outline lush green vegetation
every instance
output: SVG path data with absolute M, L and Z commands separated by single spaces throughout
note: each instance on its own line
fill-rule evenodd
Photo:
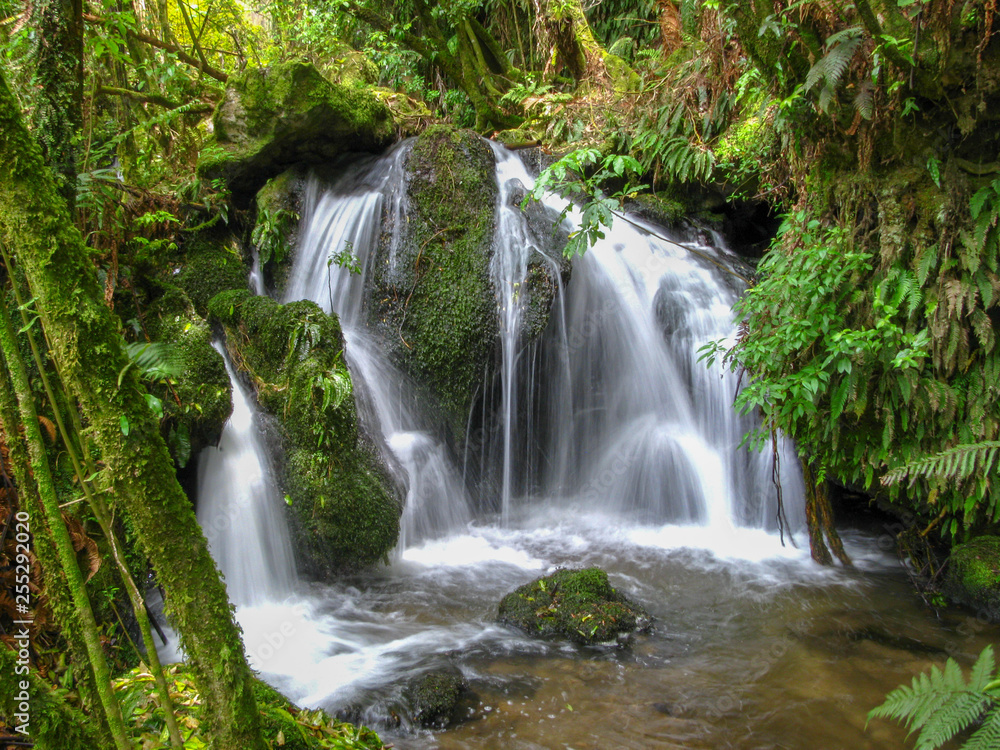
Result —
M 298 158 L 293 141 L 302 133 L 329 138 L 322 125 L 336 115 L 341 143 L 315 146 L 328 158 L 349 148 L 376 148 L 440 122 L 468 126 L 517 146 L 539 144 L 563 155 L 539 182 L 583 201 L 585 226 L 566 246 L 570 255 L 586 250 L 623 200 L 644 189 L 670 211 L 722 223 L 718 210 L 762 202 L 784 221 L 737 311 L 744 321 L 736 347 L 705 350 L 745 374 L 737 405 L 761 414 L 761 430 L 747 441 L 765 449 L 779 430 L 794 437 L 805 468 L 814 555 L 824 561 L 840 553 L 824 488 L 828 479 L 860 488 L 905 520 L 900 542 L 919 564 L 936 573 L 940 550 L 998 529 L 997 448 L 1000 437 L 1000 163 L 997 159 L 1000 65 L 995 0 L 718 1 L 608 0 L 586 9 L 579 0 L 289 1 L 270 3 L 102 0 L 94 3 L 0 0 L 0 230 L 5 308 L 0 413 L 6 455 L 16 481 L 2 497 L 9 511 L 29 511 L 38 536 L 48 608 L 35 635 L 45 645 L 34 679 L 63 686 L 51 695 L 53 731 L 84 746 L 127 747 L 121 698 L 109 692 L 109 674 L 135 663 L 136 650 L 122 645 L 102 663 L 100 642 L 127 643 L 118 610 L 143 609 L 133 582 L 155 568 L 192 661 L 192 678 L 205 702 L 199 718 L 220 748 L 262 747 L 271 742 L 225 596 L 175 472 L 219 431 L 229 409 L 225 371 L 211 345 L 209 312 L 235 332 L 253 324 L 277 330 L 275 351 L 308 360 L 310 367 L 289 373 L 284 356 L 252 365 L 274 412 L 315 408 L 326 417 L 317 427 L 289 423 L 302 498 L 336 491 L 338 482 L 378 500 L 365 563 L 379 558 L 396 534 L 378 477 L 332 477 L 331 454 L 356 438 L 349 386 L 334 335 L 302 308 L 298 319 L 255 320 L 240 294 L 246 274 L 245 239 L 258 246 L 264 263 L 281 265 L 295 209 L 252 201 L 257 188 Z M 461 211 L 420 181 L 428 194 L 414 231 L 420 251 L 412 266 L 428 282 L 412 300 L 434 313 L 423 329 L 408 316 L 406 336 L 427 339 L 433 361 L 422 363 L 456 435 L 461 433 L 477 368 L 463 369 L 436 324 L 455 328 L 448 315 L 493 304 L 470 284 L 483 270 L 464 243 L 493 218 Z M 416 150 L 476 150 L 449 130 L 432 128 Z M 77 568 L 84 551 L 115 569 L 89 578 Z M 447 252 L 474 270 L 454 280 L 436 260 Z M 336 537 L 333 521 L 304 501 L 292 504 Z M 465 339 L 450 344 L 472 350 L 483 338 L 469 319 Z M 168 680 L 151 664 L 165 703 Z M 890 715 L 912 715 L 900 702 Z

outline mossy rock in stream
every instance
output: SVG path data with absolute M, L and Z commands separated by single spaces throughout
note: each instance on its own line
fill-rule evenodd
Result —
M 977 537 L 966 543 L 954 547 L 949 557 L 944 586 L 944 593 L 955 601 L 983 612 L 994 622 L 1000 620 L 1000 536 L 985 535 Z
M 373 443 L 359 429 L 350 376 L 342 359 L 343 339 L 338 320 L 307 300 L 282 305 L 271 299 L 242 291 L 219 294 L 209 305 L 211 317 L 224 325 L 233 361 L 252 383 L 261 406 L 279 422 L 286 443 L 280 476 L 291 507 L 292 528 L 301 566 L 313 577 L 328 579 L 343 571 L 367 566 L 382 560 L 395 545 L 398 537 L 400 508 L 387 472 Z
M 149 385 L 149 390 L 160 399 L 164 413 L 165 437 L 176 463 L 183 468 L 190 457 L 197 455 L 203 447 L 217 443 L 223 428 L 232 411 L 231 385 L 222 357 L 212 346 L 213 333 L 206 320 L 199 316 L 187 295 L 180 288 L 170 288 L 147 310 L 147 329 L 154 341 L 167 344 L 178 358 L 179 375 L 171 379 L 171 385 L 159 381 Z
M 523 586 L 504 597 L 499 606 L 499 622 L 519 628 L 529 635 L 544 638 L 564 638 L 579 644 L 590 645 L 623 640 L 632 633 L 647 628 L 651 621 L 650 615 L 611 586 L 606 573 L 598 568 L 562 569 Z
M 331 83 L 311 64 L 295 60 L 266 68 L 251 68 L 230 77 L 225 94 L 213 116 L 214 143 L 203 151 L 198 170 L 206 178 L 226 180 L 238 205 L 245 205 L 267 180 L 297 163 L 312 164 L 328 162 L 343 153 L 360 151 L 377 152 L 389 145 L 395 137 L 395 126 L 389 109 L 368 90 Z
M 425 728 L 441 729 L 456 725 L 469 718 L 471 705 L 474 695 L 461 672 L 456 669 L 439 669 L 422 675 L 409 681 L 404 688 L 403 696 L 408 706 L 411 720 L 416 724 Z
M 456 437 L 463 434 L 473 398 L 486 366 L 490 362 L 497 335 L 496 299 L 490 273 L 497 194 L 494 156 L 488 144 L 475 133 L 438 124 L 418 135 L 406 159 L 407 179 L 405 189 L 407 212 L 398 243 L 384 235 L 377 253 L 367 307 L 372 319 L 401 369 L 427 388 L 430 398 L 440 406 L 442 420 Z

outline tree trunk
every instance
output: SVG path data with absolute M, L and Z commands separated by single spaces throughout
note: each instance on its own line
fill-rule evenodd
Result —
M 28 512 L 33 540 L 32 552 L 40 565 L 47 606 L 67 643 L 71 662 L 82 666 L 76 673 L 76 687 L 83 699 L 83 704 L 91 713 L 82 746 L 106 750 L 115 746 L 103 712 L 81 633 L 78 615 L 74 608 L 65 576 L 59 564 L 51 531 L 47 525 L 36 486 L 30 470 L 29 459 L 18 430 L 20 421 L 13 387 L 5 367 L 0 362 L 0 425 L 7 450 L 9 467 L 16 481 L 19 510 Z M 0 687 L 0 707 L 4 706 L 3 691 Z M 41 692 L 39 688 L 32 688 L 32 697 Z M 4 668 L 0 675 L 14 675 Z M 68 729 L 65 738 L 68 743 L 71 735 Z
M 678 4 L 672 0 L 657 0 L 659 10 L 658 17 L 661 34 L 661 41 L 664 53 L 668 55 L 681 47 L 682 41 L 682 20 Z
M 216 750 L 264 750 L 250 674 L 225 590 L 191 506 L 177 482 L 171 459 L 133 368 L 128 368 L 119 326 L 103 303 L 101 291 L 84 243 L 57 194 L 37 148 L 23 126 L 14 100 L 0 75 L 0 241 L 12 248 L 34 294 L 56 365 L 69 391 L 77 400 L 107 468 L 117 510 L 128 519 L 165 592 L 168 611 L 189 660 L 206 708 L 206 733 L 213 738 Z
M 97 624 L 68 530 L 63 522 L 34 404 L 34 397 L 6 307 L 0 304 L 0 351 L 6 364 L 16 396 L 28 446 L 32 473 L 36 482 L 48 527 L 54 540 L 60 566 L 65 575 L 75 611 L 79 618 L 83 638 L 99 697 L 116 747 L 120 750 L 130 750 L 130 744 L 126 737 L 122 712 L 113 691 L 109 669 L 104 653 Z
M 75 207 L 77 173 L 76 138 L 82 127 L 83 77 L 83 37 L 82 0 L 41 0 L 35 4 L 32 22 L 38 31 L 34 83 L 39 93 L 34 114 L 34 128 L 46 160 L 56 173 L 58 190 L 72 213 Z
M 548 49 L 544 74 L 547 79 L 553 79 L 565 68 L 577 82 L 610 81 L 618 88 L 635 77 L 634 71 L 620 58 L 607 52 L 596 38 L 586 18 L 581 0 L 533 0 L 536 12 L 536 28 L 541 38 L 543 49 Z

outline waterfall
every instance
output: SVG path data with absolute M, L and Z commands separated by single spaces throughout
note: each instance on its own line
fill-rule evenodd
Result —
M 725 254 L 714 247 L 668 240 L 660 230 L 637 221 L 617 220 L 606 236 L 574 263 L 571 283 L 557 295 L 547 330 L 536 342 L 525 341 L 523 327 L 529 259 L 536 252 L 559 278 L 557 259 L 546 257 L 519 204 L 534 182 L 518 156 L 494 144 L 499 195 L 491 272 L 499 319 L 498 406 L 484 417 L 494 438 L 477 458 L 489 464 L 475 492 L 496 495 L 502 525 L 508 525 L 521 495 L 573 500 L 578 506 L 621 514 L 646 523 L 694 524 L 724 531 L 740 527 L 776 529 L 777 519 L 771 455 L 737 449 L 743 436 L 754 422 L 733 412 L 736 378 L 720 366 L 710 371 L 698 362 L 698 349 L 707 342 L 735 335 L 731 309 L 740 287 L 707 257 Z M 404 167 L 406 143 L 381 158 L 365 158 L 348 167 L 329 188 L 311 181 L 301 241 L 284 294 L 285 301 L 307 298 L 338 314 L 345 334 L 347 358 L 367 423 L 378 427 L 390 461 L 407 489 L 399 549 L 464 529 L 473 516 L 464 473 L 419 408 L 413 384 L 386 358 L 376 333 L 367 326 L 362 305 L 376 245 L 388 228 L 391 265 L 407 215 Z M 781 444 L 781 478 L 790 497 L 802 491 L 792 451 Z M 542 201 L 551 218 L 559 215 L 565 203 L 549 194 Z M 579 225 L 575 208 L 566 218 L 568 232 Z M 799 529 L 803 519 L 792 512 L 789 525 Z
M 198 459 L 198 520 L 207 538 L 212 555 L 224 576 L 231 601 L 239 606 L 283 599 L 293 590 L 296 579 L 293 552 L 283 511 L 281 494 L 276 483 L 267 446 L 258 424 L 256 410 L 246 390 L 235 373 L 227 352 L 219 341 L 212 344 L 223 357 L 232 385 L 233 412 L 225 426 L 218 446 L 205 448 Z

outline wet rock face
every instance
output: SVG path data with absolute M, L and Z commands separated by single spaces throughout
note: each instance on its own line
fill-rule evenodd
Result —
M 370 318 L 400 368 L 424 386 L 439 408 L 440 420 L 455 435 L 462 435 L 476 387 L 491 359 L 497 335 L 496 301 L 490 274 L 497 194 L 494 153 L 476 133 L 435 125 L 416 138 L 406 162 L 405 202 L 406 212 L 402 226 L 387 227 L 376 256 L 367 305 Z
M 504 597 L 499 606 L 499 622 L 519 628 L 529 635 L 541 638 L 562 638 L 584 645 L 592 645 L 614 641 L 623 642 L 633 633 L 647 628 L 651 622 L 651 616 L 611 586 L 605 572 L 597 568 L 582 569 L 564 569 L 525 585 Z
M 232 191 L 235 202 L 246 204 L 265 182 L 296 163 L 316 164 L 331 160 L 343 153 L 364 151 L 377 152 L 388 146 L 395 139 L 395 128 L 389 108 L 366 89 L 339 85 L 327 81 L 312 64 L 297 61 L 266 68 L 252 68 L 232 77 L 213 118 L 215 148 L 205 150 L 198 170 L 206 179 L 224 179 Z
M 977 537 L 966 543 L 954 547 L 949 557 L 944 586 L 944 593 L 955 601 L 981 611 L 994 621 L 1000 619 L 1000 536 L 985 535 Z

